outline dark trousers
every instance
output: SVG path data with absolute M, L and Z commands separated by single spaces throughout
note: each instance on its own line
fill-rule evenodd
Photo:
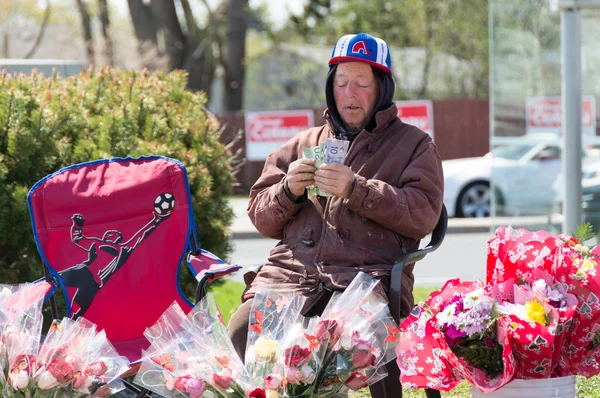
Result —
M 248 331 L 249 315 L 253 300 L 249 299 L 241 305 L 229 321 L 228 328 L 228 333 L 234 347 L 243 361 L 244 359 Z M 402 397 L 402 392 L 400 378 L 400 372 L 395 360 L 387 364 L 386 368 L 388 375 L 382 380 L 370 386 L 370 389 L 372 398 L 383 398 Z M 311 308 L 306 315 L 310 317 L 320 315 L 325 308 L 331 295 L 326 295 Z

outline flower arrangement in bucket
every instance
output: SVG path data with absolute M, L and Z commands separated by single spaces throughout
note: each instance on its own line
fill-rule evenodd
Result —
M 448 391 L 466 379 L 473 385 L 472 396 L 490 396 L 501 397 L 528 396 L 543 397 L 548 396 L 575 397 L 575 375 L 590 377 L 600 373 L 600 276 L 597 271 L 600 249 L 596 247 L 585 247 L 584 242 L 593 236 L 590 225 L 579 227 L 575 235 L 553 235 L 544 231 L 533 232 L 507 227 L 498 228 L 494 237 L 488 242 L 487 259 L 487 283 L 450 280 L 439 291 L 433 292 L 425 303 L 421 303 L 401 325 L 402 337 L 396 351 L 403 385 L 409 388 L 433 388 Z

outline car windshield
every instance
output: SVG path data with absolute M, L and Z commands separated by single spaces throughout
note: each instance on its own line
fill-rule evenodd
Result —
M 494 157 L 512 160 L 519 160 L 535 146 L 535 144 L 523 144 L 521 145 L 501 145 L 494 148 L 493 153 Z

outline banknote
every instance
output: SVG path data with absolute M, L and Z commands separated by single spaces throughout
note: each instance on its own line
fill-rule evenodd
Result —
M 315 167 L 318 168 L 323 163 L 339 163 L 343 164 L 349 147 L 349 141 L 339 140 L 331 138 L 328 138 L 325 142 L 315 147 L 304 148 L 303 153 L 304 158 L 315 159 Z M 307 188 L 309 195 L 332 196 L 332 194 L 325 190 L 320 189 L 313 185 Z

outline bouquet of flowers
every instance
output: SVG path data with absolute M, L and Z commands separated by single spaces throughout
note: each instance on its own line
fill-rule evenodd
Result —
M 449 281 L 438 291 L 431 294 L 427 302 L 421 303 L 401 325 L 403 335 L 397 348 L 398 362 L 402 374 L 401 379 L 405 385 L 412 388 L 427 387 L 449 391 L 465 378 L 483 392 L 492 391 L 507 383 L 513 377 L 516 365 L 511 346 L 507 336 L 507 320 L 498 316 L 495 300 L 486 290 L 484 285 L 478 282 L 465 282 L 455 279 Z
M 349 389 L 359 390 L 388 376 L 384 366 L 395 358 L 394 350 L 398 341 L 399 329 L 390 314 L 385 294 L 380 283 L 366 274 L 360 272 L 343 293 L 334 295 L 320 318 L 315 318 L 309 325 L 309 335 L 314 336 L 315 342 L 320 345 L 319 354 L 320 367 L 317 373 L 315 391 L 315 396 L 327 396 L 346 393 Z
M 563 285 L 556 282 L 547 271 L 536 269 L 527 274 L 529 280 L 516 281 L 513 279 L 494 285 L 492 289 L 498 302 L 501 303 L 498 308 L 499 315 L 508 316 L 508 338 L 512 345 L 518 366 L 514 377 L 521 379 L 530 378 L 546 378 L 551 377 L 552 372 L 558 365 L 561 350 L 555 349 L 562 346 L 575 311 L 577 300 L 575 296 L 566 292 Z
M 83 397 L 87 396 L 104 397 L 121 390 L 123 386 L 118 377 L 129 368 L 127 359 L 118 355 L 108 341 L 104 332 L 98 333 L 94 325 L 81 318 L 75 321 L 67 317 L 60 322 L 54 321 L 41 347 L 40 343 L 42 326 L 41 306 L 45 295 L 52 286 L 44 282 L 37 284 L 28 284 L 0 288 L 0 329 L 2 333 L 2 356 L 7 374 L 3 388 L 3 396 L 10 397 L 55 397 L 62 396 Z
M 556 377 L 572 375 L 594 376 L 600 373 L 600 303 L 598 297 L 600 289 L 600 276 L 598 272 L 598 258 L 600 250 L 597 246 L 590 248 L 583 244 L 594 235 L 588 224 L 577 229 L 576 237 L 565 235 L 554 236 L 544 231 L 532 232 L 522 229 L 498 228 L 495 237 L 488 242 L 488 261 L 487 274 L 489 283 L 503 282 L 512 278 L 524 280 L 535 280 L 534 273 L 544 269 L 555 279 L 556 291 L 574 295 L 576 302 L 571 299 L 563 308 L 557 308 L 559 319 L 550 331 L 554 334 L 554 351 L 550 358 L 546 352 L 543 358 L 522 363 L 522 366 L 531 366 L 539 372 L 532 374 L 521 374 L 520 377 Z M 548 338 L 527 332 L 530 340 L 534 352 Z M 542 368 L 548 368 L 552 364 L 550 373 Z
M 314 353 L 315 348 L 307 338 L 302 325 L 304 320 L 300 313 L 306 299 L 302 296 L 282 291 L 270 289 L 260 289 L 255 295 L 250 313 L 247 346 L 245 357 L 245 363 L 254 385 L 264 388 L 268 397 L 276 397 L 287 391 L 297 397 L 309 394 L 312 383 L 314 379 L 316 360 Z
M 37 369 L 33 377 L 33 382 L 35 389 L 35 396 L 44 397 L 66 396 L 81 397 L 87 396 L 98 397 L 108 396 L 116 392 L 114 386 L 120 375 L 129 369 L 129 362 L 127 358 L 119 355 L 107 339 L 104 331 L 98 332 L 96 326 L 83 318 L 74 319 L 65 318 L 61 321 L 54 321 L 37 357 Z M 117 383 L 117 391 L 121 389 L 121 385 Z
M 140 370 L 133 381 L 139 385 L 166 397 L 200 397 L 207 391 L 220 398 L 231 397 L 242 398 L 248 396 L 256 396 L 261 393 L 251 387 L 250 377 L 230 341 L 212 295 L 209 294 L 186 315 L 176 303 L 169 307 L 154 325 L 146 330 L 145 336 L 152 343 L 149 351 L 144 353 Z
M 41 313 L 44 295 L 50 290 L 50 285 L 44 282 L 39 284 L 24 284 L 12 287 L 3 287 L 1 312 L 2 348 L 2 355 L 4 364 L 5 383 L 3 387 L 3 395 L 10 397 L 17 395 L 31 395 L 34 390 L 32 378 L 36 369 L 36 357 L 38 353 L 41 336 L 43 318 Z

